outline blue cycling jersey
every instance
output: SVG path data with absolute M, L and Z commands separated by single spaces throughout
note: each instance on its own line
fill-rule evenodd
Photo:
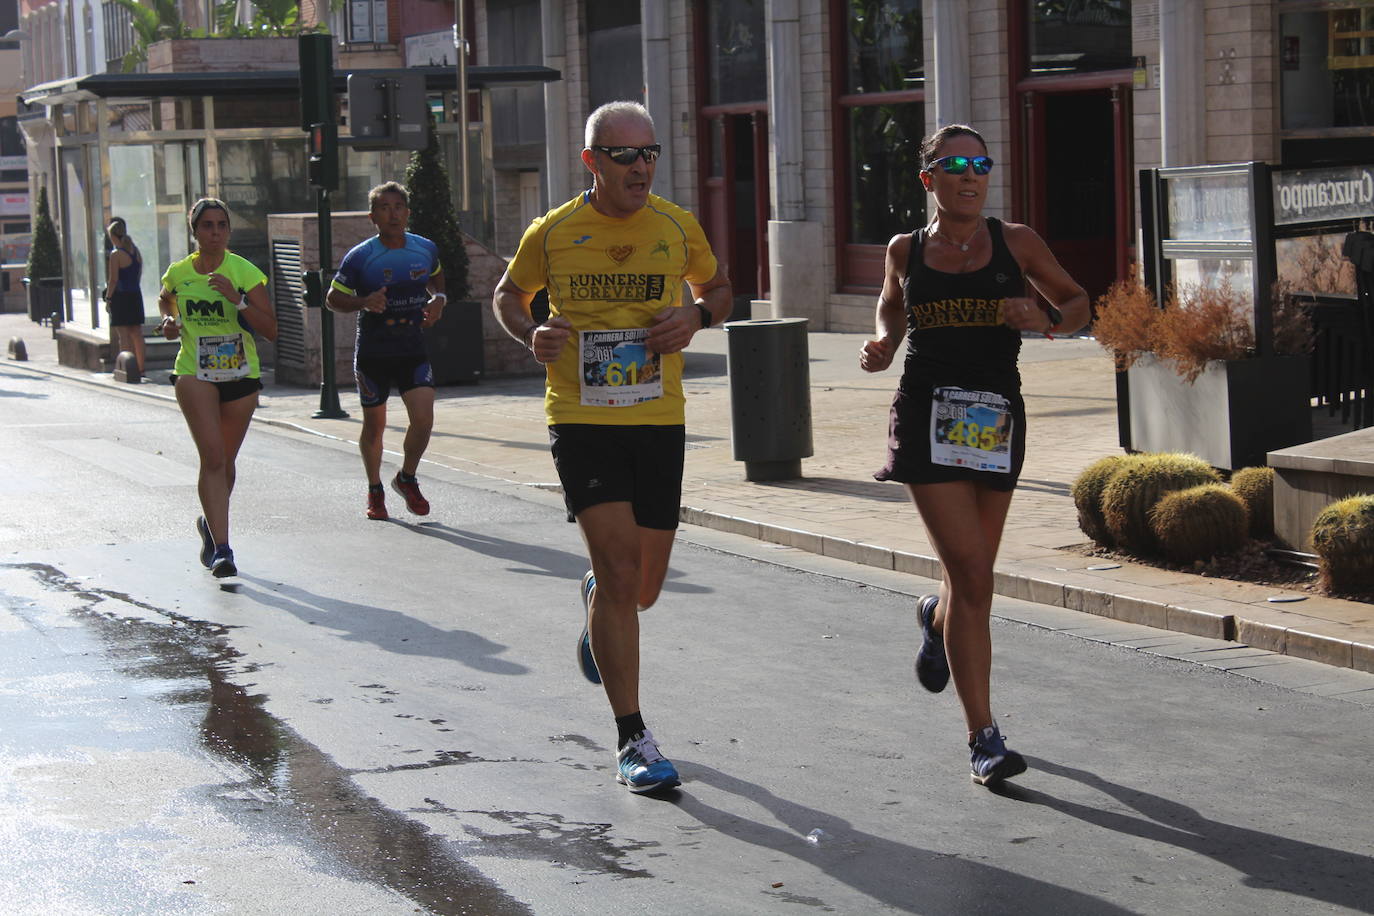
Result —
M 344 256 L 331 286 L 349 295 L 365 297 L 379 289 L 386 288 L 386 309 L 383 313 L 360 312 L 358 318 L 355 357 L 425 356 L 425 351 L 421 327 L 424 307 L 429 298 L 428 285 L 431 279 L 441 274 L 437 248 L 429 239 L 407 232 L 404 247 L 391 249 L 375 236 L 357 245 Z

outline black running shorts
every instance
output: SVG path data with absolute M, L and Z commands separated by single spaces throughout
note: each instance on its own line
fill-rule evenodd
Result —
M 588 424 L 553 424 L 549 428 L 551 450 L 563 489 L 570 522 L 585 508 L 608 502 L 630 502 L 639 527 L 662 530 L 675 530 L 678 526 L 685 451 L 685 425 L 655 425 L 627 426 Z
M 355 379 L 362 407 L 373 407 L 385 404 L 393 384 L 400 395 L 418 387 L 435 387 L 431 365 L 425 356 L 405 356 L 401 357 L 380 357 L 354 358 Z

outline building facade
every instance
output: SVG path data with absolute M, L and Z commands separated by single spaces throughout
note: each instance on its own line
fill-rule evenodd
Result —
M 541 36 L 544 63 L 563 72 L 564 81 L 544 87 L 546 162 L 497 158 L 495 180 L 497 249 L 509 254 L 528 220 L 523 201 L 537 182 L 544 205 L 555 205 L 585 187 L 586 175 L 576 156 L 586 115 L 600 102 L 621 96 L 647 103 L 665 148 L 655 189 L 697 212 L 740 297 L 757 301 L 756 314 L 808 317 L 815 329 L 868 330 L 888 239 L 928 221 L 917 153 L 922 136 L 945 123 L 969 122 L 984 134 L 994 161 L 987 212 L 1035 227 L 1074 276 L 1095 296 L 1131 269 L 1139 242 L 1140 169 L 1256 160 L 1294 169 L 1374 160 L 1374 3 L 1301 0 L 756 0 L 477 0 L 479 62 L 502 46 L 506 30 Z

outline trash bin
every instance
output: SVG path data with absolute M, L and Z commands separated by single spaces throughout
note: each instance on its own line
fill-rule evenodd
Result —
M 484 373 L 482 303 L 474 300 L 451 300 L 446 305 L 438 322 L 424 331 L 425 347 L 433 372 L 435 385 L 446 385 L 477 382 Z
M 751 482 L 801 478 L 801 459 L 814 455 L 809 394 L 808 320 L 801 317 L 737 321 L 725 323 L 730 394 L 733 458 L 745 462 L 745 478 Z
M 62 308 L 62 277 L 54 277 L 33 279 L 26 277 L 22 279 L 27 289 L 28 313 L 31 320 L 41 324 L 50 320 L 55 312 L 60 312 Z

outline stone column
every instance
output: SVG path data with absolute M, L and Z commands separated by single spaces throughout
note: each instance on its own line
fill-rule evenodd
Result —
M 569 156 L 568 143 L 568 110 L 565 0 L 541 0 L 541 23 L 544 65 L 559 71 L 561 79 L 543 84 L 546 145 L 545 181 L 548 195 L 547 207 L 559 206 L 571 197 L 570 168 L 575 156 Z
M 769 177 L 772 216 L 768 223 L 770 303 L 766 314 L 757 314 L 753 317 L 809 317 L 814 330 L 825 329 L 825 281 L 821 267 L 822 232 L 820 220 L 808 220 L 803 172 L 805 154 L 802 135 L 801 58 L 801 28 L 799 0 L 765 0 L 769 107 Z
M 958 0 L 934 0 L 932 5 L 933 23 L 933 77 L 934 121 L 936 127 L 956 123 L 970 123 L 972 118 L 970 86 L 972 79 L 969 62 L 970 52 L 967 4 Z
M 670 200 L 675 200 L 675 189 L 673 159 L 673 130 L 671 96 L 671 69 L 669 19 L 669 0 L 642 0 L 641 10 L 642 24 L 642 50 L 646 107 L 655 123 L 657 140 L 662 147 L 665 167 L 660 167 L 655 174 L 653 192 Z
M 1160 36 L 1160 111 L 1162 166 L 1168 167 L 1206 164 L 1206 145 L 1204 77 L 1204 5 L 1188 0 L 1160 0 L 1159 10 Z

